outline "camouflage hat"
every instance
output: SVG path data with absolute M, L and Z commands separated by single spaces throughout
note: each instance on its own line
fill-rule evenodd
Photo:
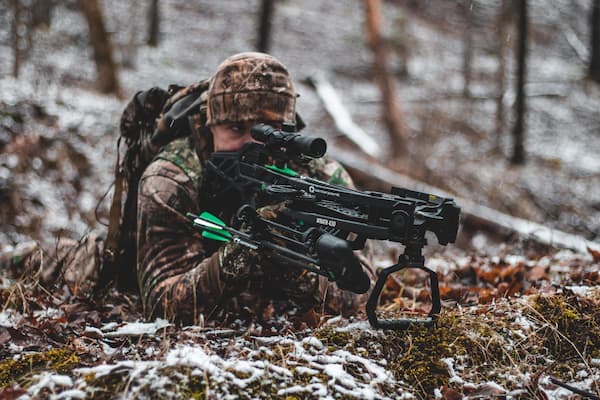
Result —
M 229 57 L 219 66 L 211 79 L 208 91 L 207 126 L 224 123 L 250 121 L 270 121 L 288 124 L 295 124 L 295 110 L 296 92 L 289 72 L 283 64 L 272 56 L 262 53 L 246 52 Z

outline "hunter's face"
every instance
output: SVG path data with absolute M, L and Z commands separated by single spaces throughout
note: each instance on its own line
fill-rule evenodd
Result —
M 213 135 L 214 149 L 215 152 L 228 151 L 237 151 L 246 143 L 255 141 L 251 135 L 251 128 L 256 124 L 265 121 L 244 121 L 246 122 L 219 124 L 211 127 L 211 131 Z M 281 123 L 265 122 L 279 129 L 281 129 Z

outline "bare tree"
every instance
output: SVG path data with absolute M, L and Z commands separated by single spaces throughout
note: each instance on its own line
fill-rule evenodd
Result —
M 524 122 L 526 110 L 525 97 L 526 68 L 527 46 L 527 30 L 528 26 L 527 11 L 527 0 L 517 0 L 517 28 L 518 34 L 516 44 L 517 73 L 516 92 L 516 102 L 515 106 L 516 118 L 515 125 L 513 131 L 513 151 L 511 161 L 514 164 L 523 164 L 525 161 L 524 138 Z
M 591 36 L 591 52 L 589 72 L 590 77 L 596 82 L 600 83 L 600 0 L 593 0 L 590 18 Z
M 405 139 L 407 134 L 402 115 L 396 96 L 395 84 L 394 77 L 388 72 L 387 63 L 386 50 L 380 33 L 381 21 L 381 5 L 380 0 L 364 0 L 366 11 L 366 31 L 368 44 L 372 51 L 374 56 L 373 65 L 375 79 L 379 87 L 381 94 L 384 120 L 388 130 L 392 144 L 392 150 L 393 156 L 398 157 L 402 155 L 406 148 Z
M 159 37 L 160 17 L 159 0 L 151 0 L 150 5 L 148 12 L 148 27 L 149 27 L 147 44 L 150 46 L 155 47 L 158 45 Z
M 21 47 L 20 29 L 19 29 L 21 22 L 21 5 L 20 0 L 12 0 L 13 12 L 12 40 L 13 60 L 13 67 L 12 72 L 14 77 L 18 79 L 20 68 L 21 56 L 20 45 Z
M 91 45 L 93 49 L 94 59 L 96 64 L 98 84 L 98 89 L 103 93 L 119 93 L 119 87 L 116 66 L 113 59 L 113 51 L 110 37 L 106 30 L 104 20 L 98 0 L 80 0 L 79 3 L 88 24 Z
M 510 1 L 506 0 L 500 0 L 500 4 L 496 20 L 496 54 L 498 67 L 496 71 L 496 119 L 495 127 L 496 141 L 495 146 L 499 151 L 501 143 L 501 136 L 504 130 L 505 124 L 504 114 L 505 114 L 504 106 L 505 78 L 505 58 L 507 38 L 507 26 L 511 16 Z
M 257 46 L 257 50 L 261 52 L 268 52 L 270 48 L 271 30 L 274 8 L 274 0 L 262 0 L 261 5 L 259 16 L 259 28 Z
M 463 34 L 463 97 L 470 97 L 470 86 L 472 74 L 473 43 L 474 29 L 474 9 L 473 11 L 474 3 L 470 0 L 461 3 L 461 5 L 464 9 L 466 21 L 465 28 Z
M 40 26 L 44 26 L 49 27 L 51 23 L 51 12 L 55 2 L 48 0 L 34 0 L 31 4 L 32 20 L 31 25 L 35 28 Z

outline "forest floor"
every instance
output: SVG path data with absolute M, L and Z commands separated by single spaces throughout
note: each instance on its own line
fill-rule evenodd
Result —
M 81 298 L 59 288 L 49 291 L 39 286 L 34 276 L 17 279 L 0 270 L 0 398 L 112 398 L 117 391 L 127 398 L 179 397 L 184 398 L 574 398 L 573 391 L 558 386 L 553 378 L 600 396 L 600 325 L 599 254 L 540 247 L 521 237 L 500 243 L 478 233 L 454 246 L 428 254 L 427 265 L 439 273 L 444 307 L 435 329 L 414 328 L 403 332 L 375 331 L 360 317 L 349 320 L 334 316 L 290 318 L 274 311 L 246 317 L 227 327 L 207 322 L 181 328 L 162 320 L 143 322 L 136 295 L 113 292 L 102 300 Z M 463 95 L 462 57 L 464 12 L 452 2 L 385 2 L 385 35 L 396 44 L 389 65 L 399 72 L 404 53 L 409 74 L 398 76 L 398 94 L 410 134 L 405 158 L 387 161 L 396 170 L 487 206 L 597 241 L 600 230 L 600 87 L 585 79 L 585 50 L 588 10 L 582 4 L 556 0 L 530 2 L 531 40 L 528 75 L 527 162 L 519 167 L 509 164 L 513 68 L 512 42 L 507 40 L 504 128 L 496 132 L 496 69 L 494 25 L 497 2 L 475 1 L 473 76 L 468 96 Z M 154 49 L 143 45 L 145 11 L 126 2 L 107 0 L 103 4 L 119 63 L 131 62 L 133 67 L 121 68 L 122 97 L 102 96 L 93 91 L 95 73 L 83 18 L 72 1 L 55 6 L 51 27 L 35 32 L 32 49 L 18 79 L 11 78 L 10 13 L 0 3 L 0 253 L 4 259 L 24 251 L 35 241 L 51 252 L 59 237 L 75 239 L 90 231 L 104 235 L 108 202 L 103 196 L 111 187 L 119 116 L 128 98 L 138 90 L 175 83 L 186 84 L 206 77 L 228 55 L 254 48 L 257 1 L 161 1 L 163 17 L 161 44 Z M 308 123 L 307 131 L 342 147 L 351 145 L 338 134 L 315 93 L 302 80 L 308 76 L 323 74 L 341 95 L 355 121 L 387 149 L 389 145 L 381 119 L 378 92 L 370 77 L 371 54 L 364 44 L 363 9 L 352 1 L 311 2 L 277 2 L 272 53 L 288 65 L 299 82 L 299 111 Z M 383 304 L 389 313 L 419 311 L 428 306 L 421 289 L 423 276 L 406 274 L 388 283 Z M 379 267 L 394 262 L 398 249 L 392 245 L 379 251 Z

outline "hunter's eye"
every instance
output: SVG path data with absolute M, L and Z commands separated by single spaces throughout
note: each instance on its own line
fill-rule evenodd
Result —
M 245 128 L 244 124 L 232 124 L 230 127 L 230 129 L 234 132 L 241 134 L 245 132 Z

